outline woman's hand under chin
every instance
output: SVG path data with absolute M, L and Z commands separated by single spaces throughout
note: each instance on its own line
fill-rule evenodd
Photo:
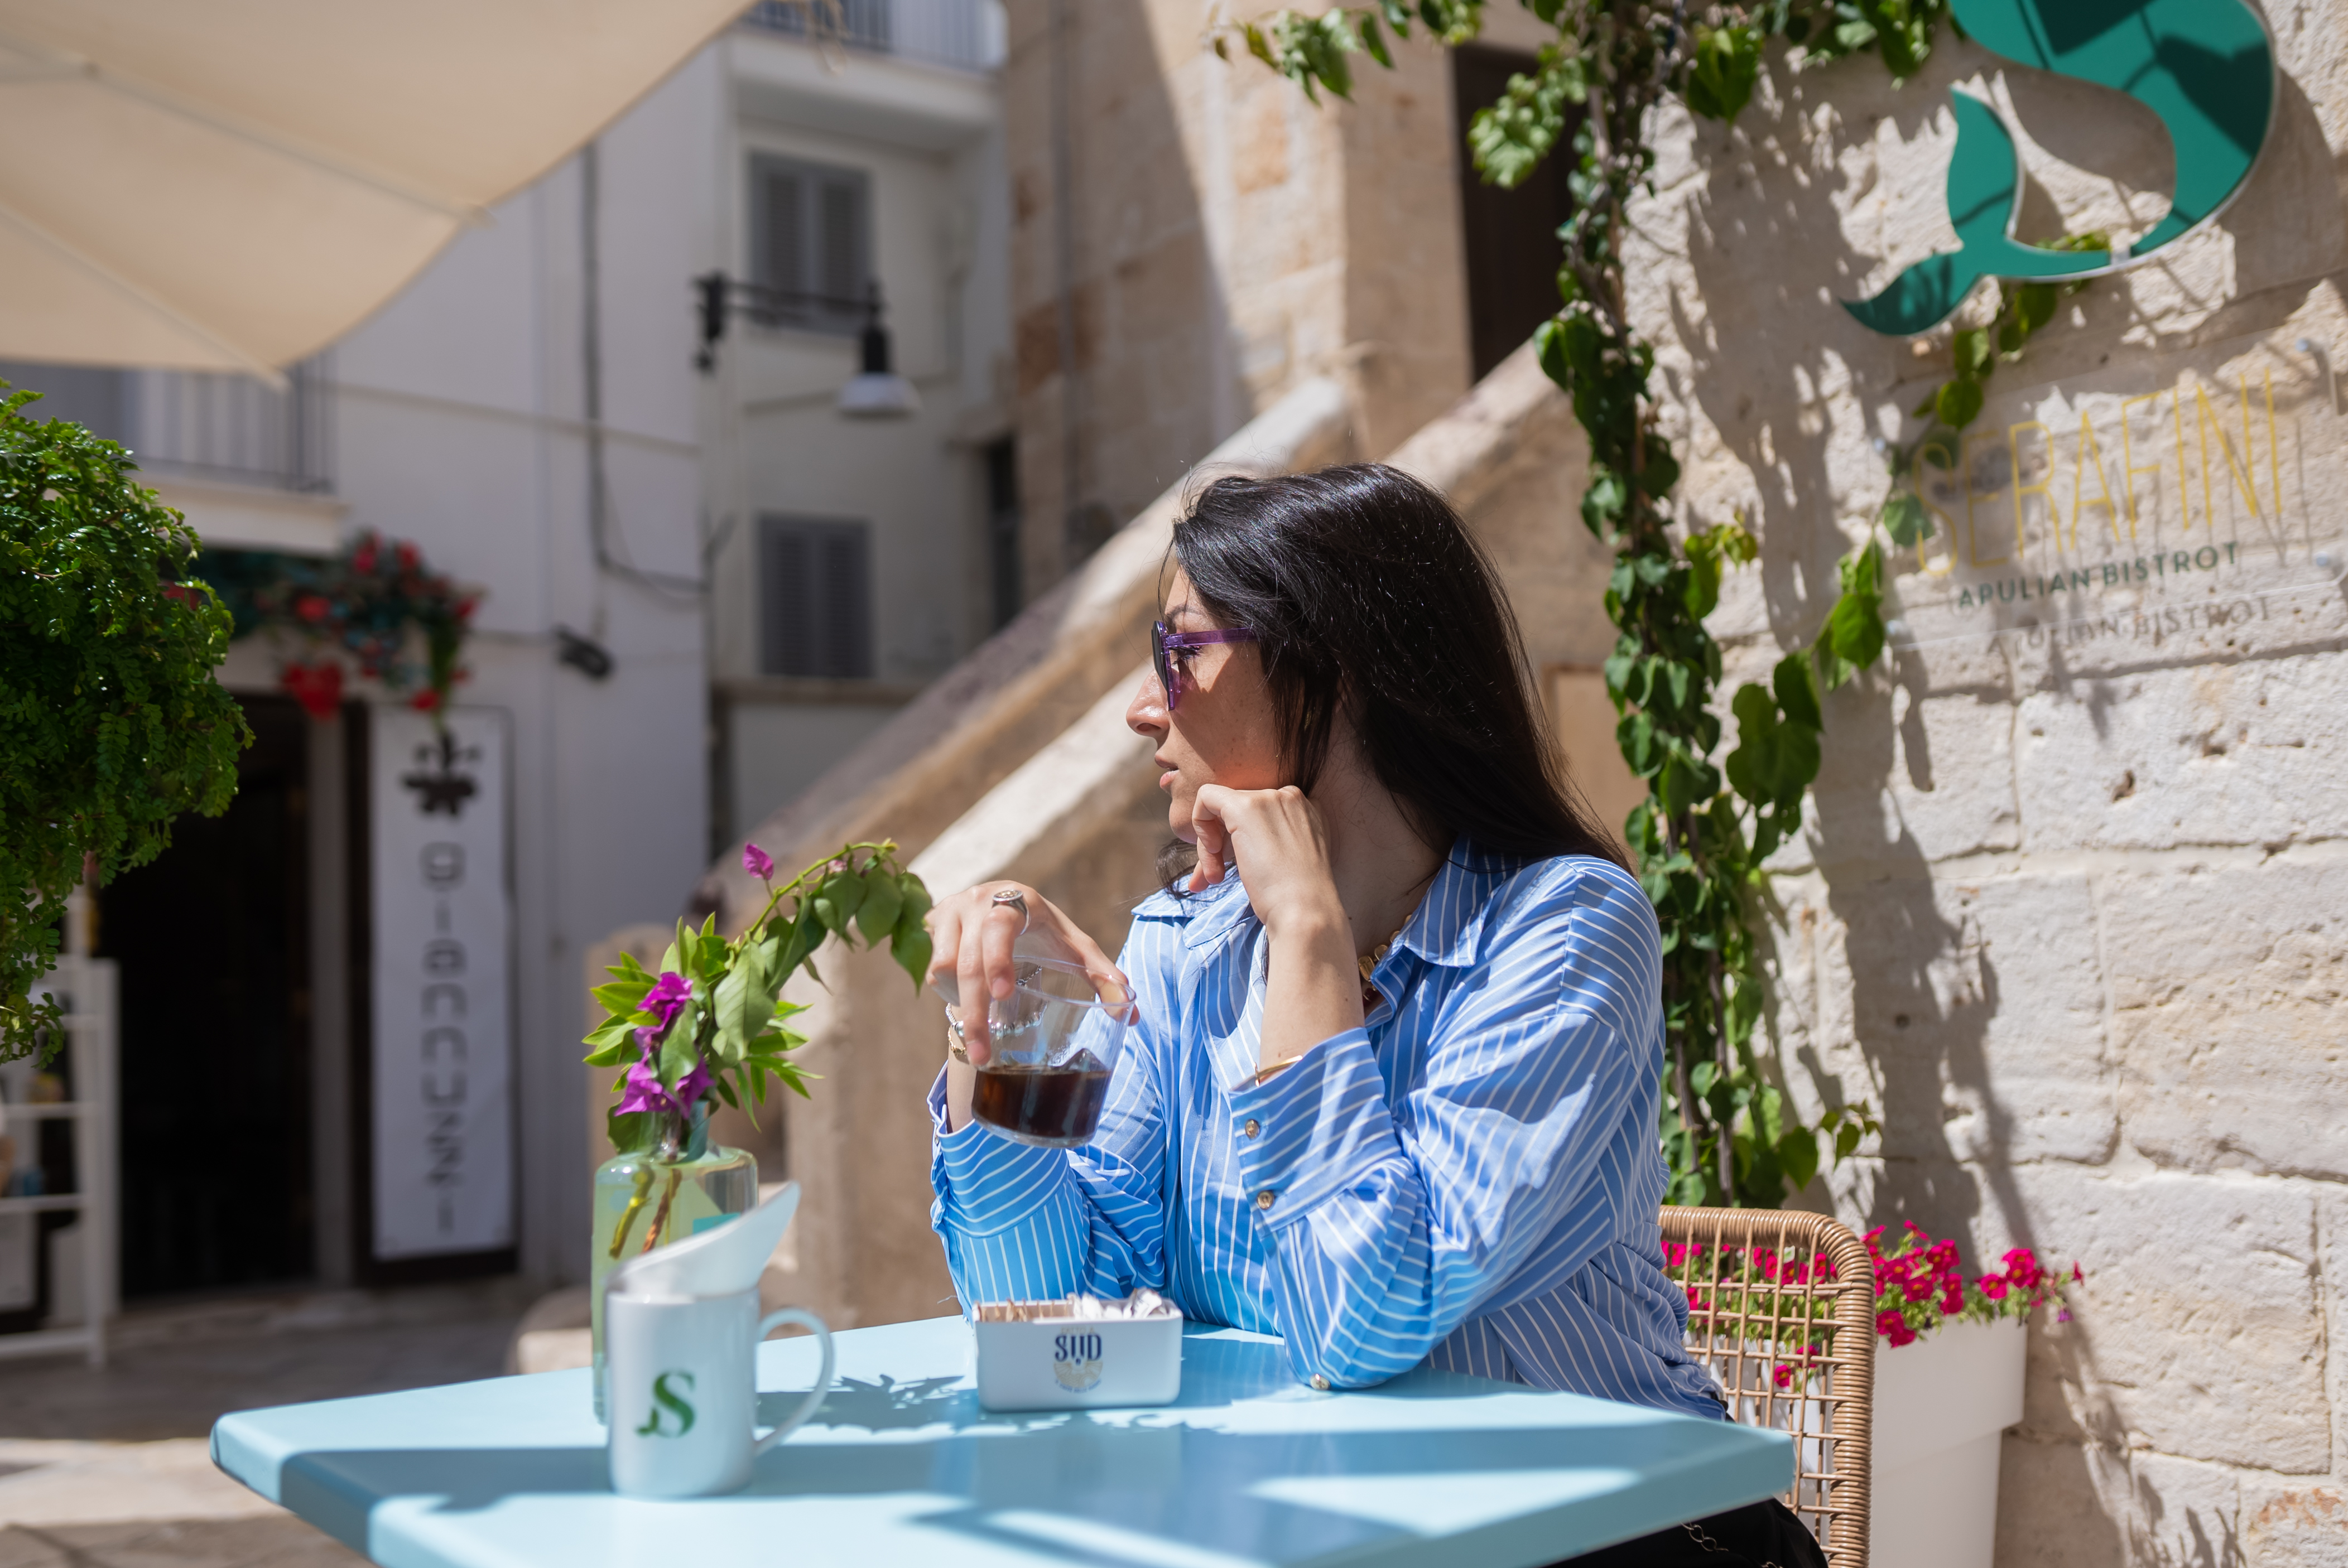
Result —
M 1259 1066 L 1267 1072 L 1292 1061 L 1320 1041 L 1364 1024 L 1364 1012 L 1352 927 L 1334 882 L 1326 824 L 1321 810 L 1294 785 L 1251 792 L 1208 784 L 1200 790 L 1193 815 L 1199 856 L 1190 886 L 1195 892 L 1220 880 L 1227 866 L 1236 865 L 1251 906 L 1272 940 L 1259 1050 Z
M 1344 931 L 1350 926 L 1334 882 L 1326 822 L 1320 808 L 1294 785 L 1262 790 L 1241 790 L 1210 784 L 1200 787 L 1192 814 L 1198 856 L 1189 886 L 1195 893 L 1220 882 L 1228 867 L 1235 864 L 1258 918 L 1275 935 L 1297 935 L 1328 923 Z

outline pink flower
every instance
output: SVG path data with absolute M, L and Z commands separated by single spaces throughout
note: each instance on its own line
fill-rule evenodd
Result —
M 774 862 L 756 843 L 747 843 L 743 852 L 742 863 L 746 871 L 764 881 L 770 879 L 774 868 Z
M 2002 1301 L 2010 1291 L 2007 1280 L 1996 1276 L 1984 1276 L 1979 1283 L 1983 1293 L 1992 1301 Z
M 691 995 L 690 984 L 683 977 L 672 971 L 663 971 L 641 1005 L 644 1011 L 654 1014 L 658 1020 L 658 1030 L 665 1031 Z
M 1942 1296 L 1940 1306 L 1943 1315 L 1952 1317 L 1961 1315 L 1964 1307 L 1962 1289 L 1952 1287 Z
M 646 1112 L 667 1112 L 689 1117 L 700 1097 L 706 1091 L 711 1079 L 705 1065 L 698 1061 L 672 1091 L 663 1088 L 656 1067 L 647 1061 L 632 1067 L 626 1076 L 626 1092 L 617 1109 L 621 1114 Z
M 633 1031 L 640 1049 L 640 1060 L 625 1075 L 626 1091 L 617 1109 L 623 1114 L 646 1112 L 664 1112 L 690 1117 L 699 1098 L 706 1091 L 712 1080 L 705 1064 L 696 1058 L 695 1064 L 672 1091 L 663 1085 L 656 1062 L 657 1033 L 650 1027 L 640 1027 Z

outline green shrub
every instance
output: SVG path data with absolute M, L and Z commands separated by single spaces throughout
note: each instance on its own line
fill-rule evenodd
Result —
M 232 639 L 231 617 L 207 585 L 180 579 L 200 543 L 182 518 L 132 480 L 130 454 L 73 423 L 28 419 L 21 410 L 39 395 L 18 390 L 0 398 L 0 1061 L 57 1048 L 55 1006 L 27 997 L 56 956 L 64 900 L 89 865 L 96 883 L 152 859 L 169 844 L 171 821 L 190 809 L 219 815 L 235 793 L 237 753 L 252 740 L 237 702 L 213 678 Z

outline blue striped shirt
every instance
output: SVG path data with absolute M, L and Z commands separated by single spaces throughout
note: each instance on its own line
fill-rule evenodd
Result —
M 1075 1151 L 1024 1146 L 973 1124 L 945 1132 L 942 1073 L 932 1091 L 934 1223 L 963 1303 L 1159 1288 L 1194 1319 L 1282 1336 L 1296 1375 L 1342 1388 L 1371 1385 L 1420 1364 L 1717 1418 L 1712 1378 L 1684 1349 L 1685 1294 L 1663 1273 L 1658 1215 L 1666 1178 L 1656 1135 L 1663 1041 L 1659 927 L 1638 882 L 1606 861 L 1568 856 L 1513 867 L 1456 850 L 1373 975 L 1382 998 L 1361 1028 L 1322 1040 L 1280 1075 L 1255 1085 L 1268 940 L 1237 876 L 1181 900 L 1161 892 L 1139 905 L 1121 961 L 1140 1005 L 1095 1140 Z

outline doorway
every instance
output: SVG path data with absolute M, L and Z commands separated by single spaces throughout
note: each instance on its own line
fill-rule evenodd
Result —
M 1512 190 L 1484 183 L 1468 149 L 1467 134 L 1475 112 L 1504 97 L 1511 75 L 1537 73 L 1539 61 L 1531 55 L 1480 45 L 1465 45 L 1451 50 L 1468 300 L 1473 376 L 1479 381 L 1560 307 L 1556 280 L 1565 252 L 1557 231 L 1574 210 L 1568 179 L 1577 161 L 1571 146 L 1580 110 L 1572 112 L 1554 150 L 1522 185 Z
M 169 847 L 155 861 L 120 875 L 101 893 L 98 950 L 119 962 L 120 1293 L 128 1298 L 307 1280 L 314 1275 L 313 1077 L 309 897 L 310 723 L 292 699 L 248 694 L 240 700 L 255 741 L 240 759 L 238 793 L 223 816 L 179 818 Z

